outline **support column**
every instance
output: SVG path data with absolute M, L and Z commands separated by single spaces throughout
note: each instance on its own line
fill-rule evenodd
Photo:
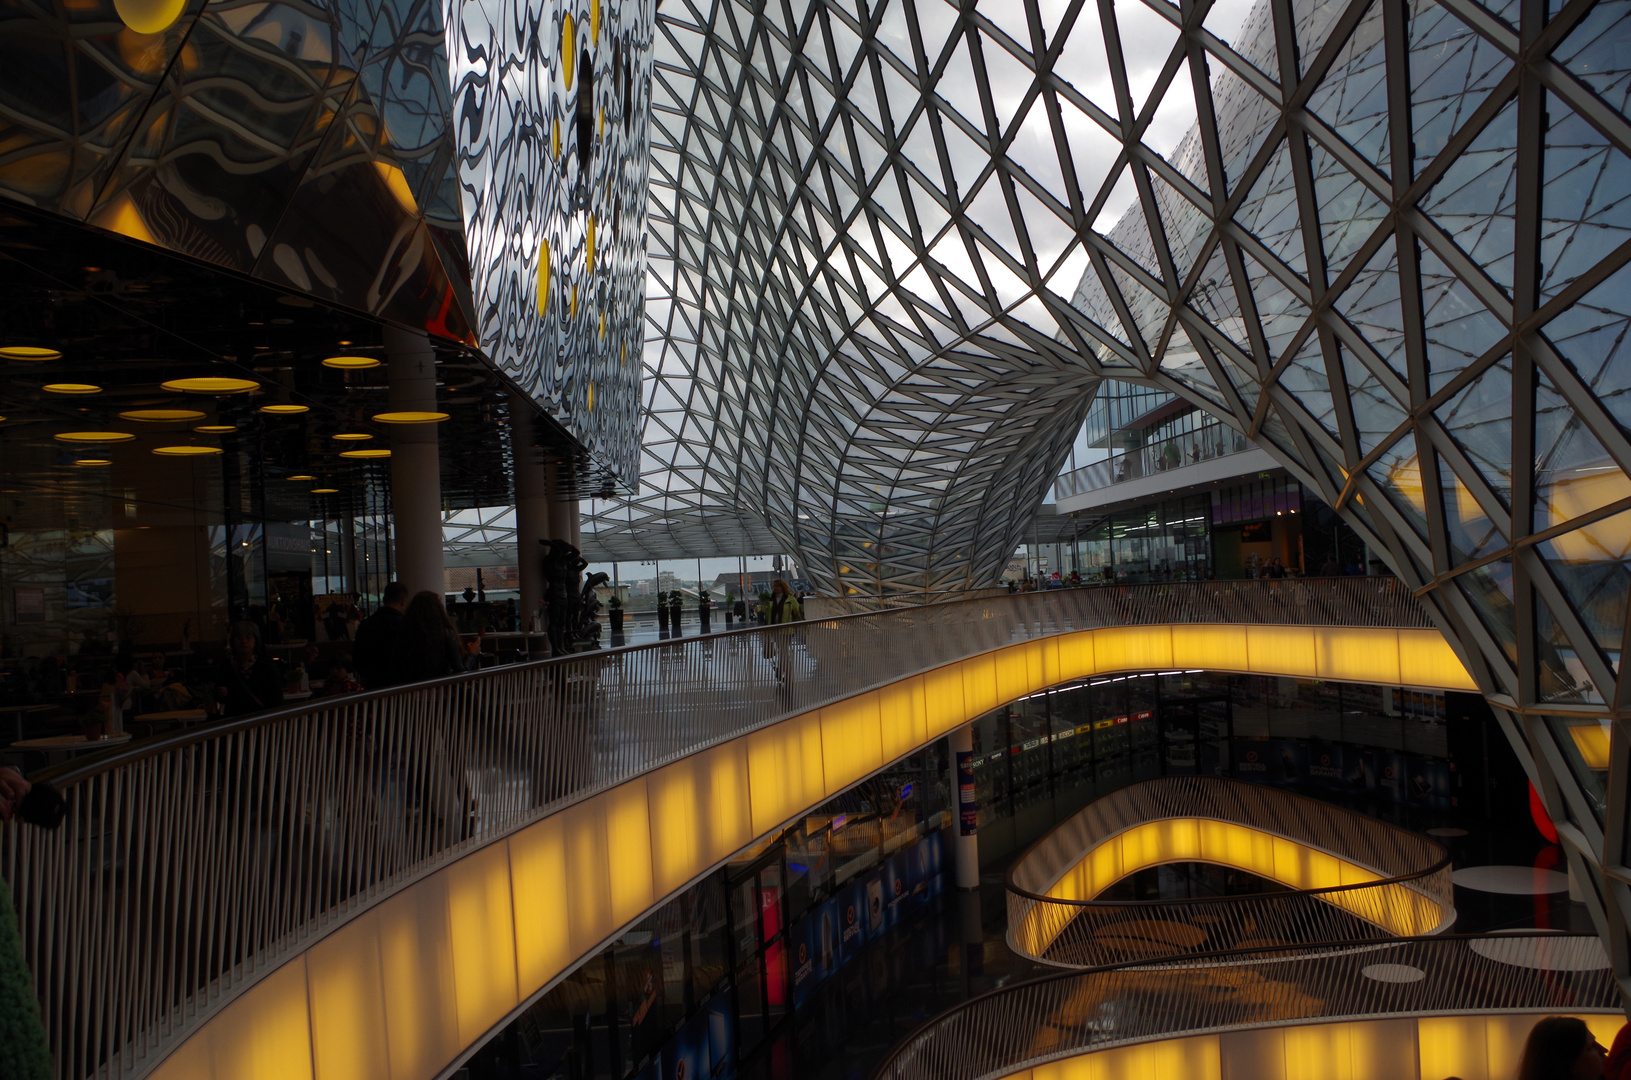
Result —
M 550 535 L 562 539 L 576 547 L 582 548 L 578 507 L 578 500 L 565 498 L 561 492 L 560 473 L 562 466 L 555 462 L 549 466 L 548 473 L 549 490 L 548 495 L 550 518 Z
M 406 586 L 411 596 L 427 589 L 440 597 L 445 593 L 438 424 L 394 425 L 391 435 L 392 518 L 394 522 L 395 578 Z M 426 334 L 388 326 L 382 331 L 388 366 L 388 402 L 390 411 L 438 411 L 435 390 L 435 356 Z
M 953 819 L 950 827 L 956 887 L 962 889 L 978 889 L 980 877 L 978 843 L 976 832 L 977 805 L 972 767 L 972 724 L 966 724 L 950 733 L 950 787 L 953 805 Z
M 511 392 L 509 409 L 513 465 L 520 601 L 519 608 L 522 631 L 530 631 L 546 591 L 542 568 L 543 548 L 539 542 L 552 536 L 547 469 L 535 444 L 533 430 L 534 404 L 522 395 Z

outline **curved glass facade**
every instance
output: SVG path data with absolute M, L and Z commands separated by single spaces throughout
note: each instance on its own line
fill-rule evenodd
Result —
M 594 534 L 608 551 L 705 554 L 710 519 L 766 528 L 824 590 L 873 592 L 983 584 L 996 576 L 1065 456 L 1099 378 L 1129 379 L 1188 397 L 1267 449 L 1427 600 L 1457 642 L 1579 852 L 1602 866 L 1622 865 L 1624 760 L 1608 728 L 1630 692 L 1619 677 L 1631 589 L 1631 488 L 1626 339 L 1631 323 L 1630 5 L 1617 0 L 1548 5 L 1427 0 L 1174 5 L 1158 0 L 956 5 L 937 0 L 839 0 L 758 7 L 726 0 L 670 0 L 657 20 L 646 458 L 640 497 L 598 515 Z

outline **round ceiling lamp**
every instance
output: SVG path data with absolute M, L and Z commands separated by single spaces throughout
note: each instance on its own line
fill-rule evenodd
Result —
M 387 458 L 391 456 L 391 450 L 382 448 L 369 448 L 346 451 L 342 451 L 338 456 L 350 459 L 370 459 Z
M 157 455 L 164 456 L 185 457 L 217 455 L 223 452 L 219 447 L 196 445 L 178 445 L 154 448 L 152 452 Z
M 293 404 L 273 404 L 260 407 L 258 411 L 263 414 L 276 415 L 296 415 L 311 411 L 308 406 Z
M 202 411 L 183 409 L 138 409 L 118 413 L 121 419 L 140 422 L 153 423 L 187 422 L 205 419 L 206 414 Z
M 337 493 L 339 489 L 335 488 L 315 488 L 311 489 L 311 494 L 330 494 Z
M 53 438 L 59 441 L 74 443 L 119 443 L 131 441 L 136 437 L 132 434 L 120 432 L 102 431 L 75 431 L 55 434 Z
M 373 415 L 372 419 L 377 422 L 389 424 L 414 424 L 437 423 L 445 421 L 449 418 L 449 414 L 445 412 L 433 411 L 397 411 L 381 413 Z
M 236 426 L 229 424 L 209 424 L 205 425 L 197 425 L 192 429 L 196 432 L 204 434 L 223 434 L 232 432 L 236 430 Z
M 86 467 L 91 466 L 108 466 L 112 464 L 111 459 L 97 458 L 81 458 L 76 460 L 72 463 L 76 466 Z
M 168 391 L 178 393 L 218 395 L 244 393 L 257 389 L 260 385 L 257 381 L 248 379 L 218 376 L 209 377 L 193 377 L 170 380 L 161 384 L 162 388 Z
M 52 383 L 43 385 L 42 389 L 48 392 L 69 395 L 84 395 L 100 393 L 103 388 L 94 384 L 76 383 Z
M 332 435 L 331 438 L 335 440 L 346 441 L 356 441 L 369 440 L 373 438 L 373 434 L 358 432 L 343 432 Z
M 119 17 L 129 29 L 139 34 L 155 34 L 167 29 L 179 19 L 186 7 L 185 0 L 115 0 L 114 6 Z
M 27 362 L 39 362 L 60 359 L 63 354 L 58 350 L 49 348 L 29 346 L 0 346 L 0 359 Z
M 315 476 L 308 474 L 296 474 L 285 478 L 291 481 L 305 481 L 307 482 L 315 480 Z
M 375 358 L 349 355 L 341 355 L 324 358 L 321 362 L 323 366 L 336 369 L 347 370 L 363 370 L 381 366 L 381 361 Z

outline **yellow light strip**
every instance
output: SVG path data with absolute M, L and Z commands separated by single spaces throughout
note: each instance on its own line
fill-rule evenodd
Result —
M 429 1080 L 527 1000 L 658 905 L 751 843 L 889 764 L 1007 701 L 1074 679 L 1124 670 L 1209 669 L 1469 690 L 1474 684 L 1441 635 L 1432 630 L 1184 625 L 1089 630 L 1018 643 L 907 678 L 711 747 L 584 800 L 472 853 L 368 908 L 255 984 L 201 1026 L 151 1074 L 152 1080 L 230 1080 L 260 1076 L 291 1080 L 386 1080 L 387 1044 L 390 1080 Z
M 1178 862 L 1202 862 L 1246 871 L 1300 891 L 1380 881 L 1383 876 L 1353 861 L 1251 826 L 1199 817 L 1176 817 L 1139 823 L 1121 832 L 1102 838 L 1044 894 L 1060 900 L 1093 900 L 1121 879 L 1145 869 Z M 1320 893 L 1319 899 L 1398 936 L 1435 934 L 1455 914 L 1404 883 L 1392 883 L 1371 889 Z M 1012 929 L 1016 945 L 1033 956 L 1041 956 L 1081 909 L 1059 905 L 1040 904 Z
M 1310 1080 L 1439 1080 L 1445 1077 L 1500 1078 L 1515 1076 L 1528 1033 L 1546 1013 L 1478 1014 L 1424 1017 L 1403 1017 L 1247 1028 L 1207 1035 L 1162 1039 L 1071 1056 L 1007 1074 L 1000 1080 L 1222 1080 L 1241 1077 Z M 1610 1045 L 1624 1018 L 1620 1013 L 1576 1013 L 1604 1046 Z M 1238 984 L 1229 990 L 1242 993 Z

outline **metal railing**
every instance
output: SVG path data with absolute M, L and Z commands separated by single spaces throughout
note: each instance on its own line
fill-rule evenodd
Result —
M 1217 953 L 1160 968 L 1132 965 L 1065 973 L 1003 987 L 940 1014 L 902 1042 L 873 1074 L 872 1080 L 990 1080 L 1050 1061 L 1119 1046 L 1243 1028 L 1397 1016 L 1554 1011 L 1619 1013 L 1623 1005 L 1607 958 L 1596 936 L 1517 933 L 1480 937 L 1442 937 L 1395 940 L 1356 951 L 1351 944 L 1300 946 Z
M 1253 449 L 1254 445 L 1242 432 L 1221 423 L 1205 424 L 1194 431 L 1127 450 L 1104 459 L 1061 474 L 1055 484 L 1055 498 L 1067 498 L 1139 478 L 1172 472 L 1188 466 Z
M 1308 582 L 1225 582 L 1117 587 L 1001 596 L 673 640 L 487 670 L 403 688 L 318 701 L 152 739 L 45 773 L 62 789 L 68 812 L 59 830 L 0 829 L 0 870 L 14 893 L 59 1078 L 139 1076 L 219 1008 L 324 933 L 412 881 L 569 804 L 709 746 L 857 693 L 1009 644 L 1075 630 L 1136 624 L 1207 622 L 1413 627 L 1430 625 L 1416 601 L 1391 578 L 1355 578 Z
M 1310 798 L 1239 781 L 1212 777 L 1173 777 L 1142 782 L 1094 801 L 1046 835 L 1013 864 L 1007 875 L 1008 943 L 1016 951 L 1048 965 L 1089 967 L 1225 949 L 1271 947 L 1300 942 L 1364 941 L 1438 933 L 1455 919 L 1449 853 L 1439 844 L 1398 827 Z M 1188 899 L 1136 901 L 1069 898 L 1063 894 L 1081 889 L 1073 874 L 1090 868 L 1093 852 L 1147 823 L 1187 818 L 1242 826 L 1294 842 L 1306 877 L 1342 877 L 1336 859 L 1370 871 L 1374 880 L 1279 892 Z M 1185 861 L 1202 861 L 1206 853 L 1177 847 Z M 1218 836 L 1219 845 L 1244 840 L 1243 836 Z

